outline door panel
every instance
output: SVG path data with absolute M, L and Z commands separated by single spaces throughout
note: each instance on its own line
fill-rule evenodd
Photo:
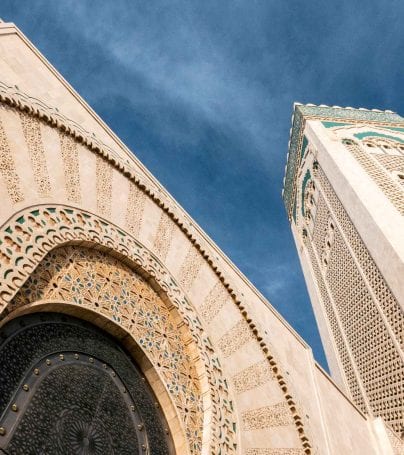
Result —
M 0 447 L 4 453 L 12 455 L 47 454 L 116 455 L 137 454 L 166 455 L 174 453 L 172 441 L 168 433 L 167 424 L 145 379 L 129 357 L 112 338 L 89 324 L 74 318 L 50 313 L 41 313 L 16 319 L 5 326 L 0 333 Z

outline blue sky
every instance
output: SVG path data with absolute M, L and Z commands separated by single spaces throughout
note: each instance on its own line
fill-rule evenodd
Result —
M 388 109 L 404 114 L 403 84 L 404 80 L 404 4 L 403 0 L 331 1 L 294 0 L 196 1 L 100 1 L 21 1 L 3 0 L 0 5 L 0 18 L 16 24 L 118 135 L 312 347 L 317 360 L 326 368 L 326 363 L 281 198 L 281 191 L 293 102 Z

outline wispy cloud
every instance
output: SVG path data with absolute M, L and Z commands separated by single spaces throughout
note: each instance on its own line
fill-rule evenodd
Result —
M 61 2 L 3 0 L 0 14 L 4 19 L 16 22 L 74 86 L 96 109 L 247 275 L 312 345 L 317 358 L 324 362 L 324 357 L 280 196 L 293 101 L 381 108 L 404 112 L 404 99 L 400 96 L 404 69 L 404 42 L 402 28 L 404 4 L 401 0 L 377 1 L 342 0 L 326 2 L 319 0 L 259 1 L 154 1 L 116 0 L 112 2 L 65 0 Z

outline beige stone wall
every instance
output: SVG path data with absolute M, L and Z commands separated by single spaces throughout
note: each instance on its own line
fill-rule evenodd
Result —
M 314 363 L 310 349 L 182 209 L 151 176 L 15 28 L 7 24 L 0 24 L 0 62 L 5 85 L 0 85 L 0 197 L 2 201 L 0 212 L 0 297 L 3 322 L 24 311 L 51 309 L 79 314 L 117 334 L 124 332 L 138 354 L 134 354 L 154 388 L 174 434 L 178 453 L 193 453 L 266 455 L 335 454 L 347 453 L 368 454 L 384 453 L 377 450 L 367 420 Z M 57 278 L 48 277 L 39 296 L 26 302 L 21 296 L 32 275 L 39 273 L 45 261 L 55 265 L 59 247 L 69 248 L 74 257 L 79 248 L 96 249 L 100 262 L 110 263 L 110 267 L 101 267 L 106 274 L 115 267 L 134 279 L 144 280 L 160 299 L 157 314 L 169 311 L 182 338 L 170 347 L 177 353 L 183 349 L 190 350 L 188 368 L 195 364 L 196 391 L 201 404 L 190 423 L 159 364 L 158 357 L 143 347 L 129 319 L 139 311 L 135 307 L 126 315 L 117 289 L 118 308 L 97 309 L 93 300 L 84 296 L 84 306 L 69 294 L 54 296 L 53 289 L 60 286 L 67 272 Z M 189 434 L 188 428 L 196 428 L 197 445 Z M 82 129 L 96 133 L 97 139 Z M 340 416 L 332 421 L 333 412 Z M 187 393 L 189 386 L 182 382 Z

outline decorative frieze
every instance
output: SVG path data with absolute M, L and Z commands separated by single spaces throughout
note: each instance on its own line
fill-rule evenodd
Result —
M 139 205 L 144 207 L 144 201 L 148 198 L 161 207 L 190 241 L 194 245 L 195 251 L 200 253 L 203 263 L 209 264 L 214 273 L 222 282 L 233 302 L 240 309 L 243 318 L 247 321 L 250 315 L 244 310 L 243 296 L 236 295 L 235 288 L 229 277 L 224 275 L 221 269 L 217 264 L 217 258 L 213 256 L 210 245 L 195 227 L 189 219 L 170 197 L 150 179 L 141 174 L 136 164 L 122 152 L 118 153 L 107 146 L 97 139 L 94 134 L 90 134 L 79 125 L 63 116 L 57 109 L 50 108 L 40 101 L 19 91 L 17 87 L 11 87 L 0 83 L 0 102 L 4 103 L 19 111 L 23 111 L 35 118 L 65 133 L 84 145 L 98 157 L 105 157 L 112 169 L 125 175 L 131 182 L 130 186 L 136 189 L 142 196 L 143 202 Z M 12 269 L 2 269 L 7 275 L 7 279 L 0 291 L 0 297 L 7 302 L 22 281 L 21 272 L 14 272 L 17 268 L 14 261 L 24 265 L 28 271 L 32 268 L 31 263 L 26 264 L 17 251 L 18 246 L 10 236 L 12 250 L 1 251 L 2 265 L 6 266 L 13 263 Z M 212 422 L 217 421 L 218 429 L 223 425 L 230 428 L 228 414 L 232 412 L 231 402 L 221 397 L 222 411 L 212 415 Z M 128 231 L 137 237 L 142 223 L 142 217 L 137 216 L 139 212 L 130 213 L 132 206 L 128 203 L 126 221 L 126 227 Z M 271 362 L 276 363 L 253 323 L 246 322 L 247 326 L 252 326 L 252 338 L 258 340 L 260 347 Z M 306 453 L 310 453 L 310 444 L 303 428 L 303 424 L 297 415 L 295 421 L 295 430 L 299 431 L 299 436 Z M 224 436 L 224 432 L 215 430 L 215 436 L 221 440 L 222 450 L 231 453 L 235 446 L 231 438 Z M 69 230 L 69 235 L 73 238 L 81 239 L 87 235 L 78 225 Z M 283 376 L 278 375 L 278 383 L 284 394 L 290 397 L 290 393 Z M 213 361 L 212 365 L 214 377 L 221 374 L 220 364 Z M 43 228 L 33 215 L 29 217 L 34 229 Z M 291 402 L 291 413 L 295 413 L 295 406 L 289 398 Z M 41 256 L 39 252 L 35 248 L 35 254 Z M 110 238 L 105 244 L 111 244 Z M 135 193 L 135 200 L 139 200 Z M 209 343 L 207 339 L 203 342 Z

